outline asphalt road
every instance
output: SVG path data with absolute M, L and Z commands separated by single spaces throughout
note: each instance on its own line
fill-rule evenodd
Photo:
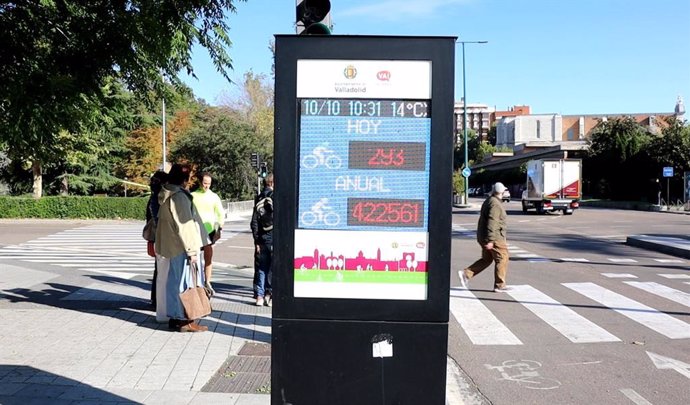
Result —
M 466 382 L 474 391 L 466 397 L 466 403 L 519 404 L 690 404 L 690 266 L 688 260 L 624 245 L 626 236 L 635 234 L 690 235 L 690 215 L 584 208 L 571 216 L 523 214 L 518 201 L 507 204 L 509 217 L 508 232 L 511 260 L 507 282 L 515 289 L 509 293 L 491 293 L 493 278 L 491 268 L 471 281 L 468 289 L 451 290 L 451 335 L 449 352 L 466 375 Z M 461 269 L 479 257 L 480 250 L 473 237 L 478 213 L 464 210 L 454 213 L 453 269 Z M 452 285 L 457 285 L 457 272 L 452 273 Z

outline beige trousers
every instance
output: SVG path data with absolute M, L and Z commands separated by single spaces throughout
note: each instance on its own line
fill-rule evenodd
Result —
M 506 286 L 507 266 L 508 268 L 509 255 L 506 242 L 494 242 L 494 246 L 493 249 L 489 250 L 482 248 L 482 257 L 464 270 L 464 273 L 468 279 L 472 279 L 476 275 L 480 273 L 494 262 L 495 263 L 494 284 L 494 288 L 502 288 Z

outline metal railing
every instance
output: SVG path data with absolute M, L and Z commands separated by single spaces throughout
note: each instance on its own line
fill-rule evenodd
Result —
M 661 197 L 659 206 L 660 205 L 662 210 L 671 211 L 690 211 L 690 201 L 684 202 L 681 200 L 676 200 L 675 202 L 671 201 L 668 203 Z

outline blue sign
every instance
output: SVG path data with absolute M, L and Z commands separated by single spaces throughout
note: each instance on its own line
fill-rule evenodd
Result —
M 467 167 L 466 167 L 462 170 L 462 174 L 464 178 L 470 177 L 471 173 L 471 169 Z
M 663 167 L 663 177 L 673 177 L 674 173 L 673 171 L 673 167 Z
M 429 170 L 431 121 L 428 101 L 406 100 L 300 99 L 299 155 L 298 228 L 305 229 L 338 230 L 420 231 L 428 230 Z

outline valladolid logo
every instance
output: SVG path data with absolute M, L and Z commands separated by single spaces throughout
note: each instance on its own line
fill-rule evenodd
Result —
M 366 85 L 363 83 L 358 83 L 349 82 L 345 83 L 335 83 L 335 91 L 338 93 L 366 93 Z M 353 65 L 348 65 L 344 68 L 343 73 L 344 77 L 349 80 L 352 80 L 356 78 L 358 73 L 356 67 Z
M 357 70 L 353 65 L 349 65 L 344 69 L 343 73 L 346 78 L 352 80 L 350 79 L 354 79 L 357 75 Z

